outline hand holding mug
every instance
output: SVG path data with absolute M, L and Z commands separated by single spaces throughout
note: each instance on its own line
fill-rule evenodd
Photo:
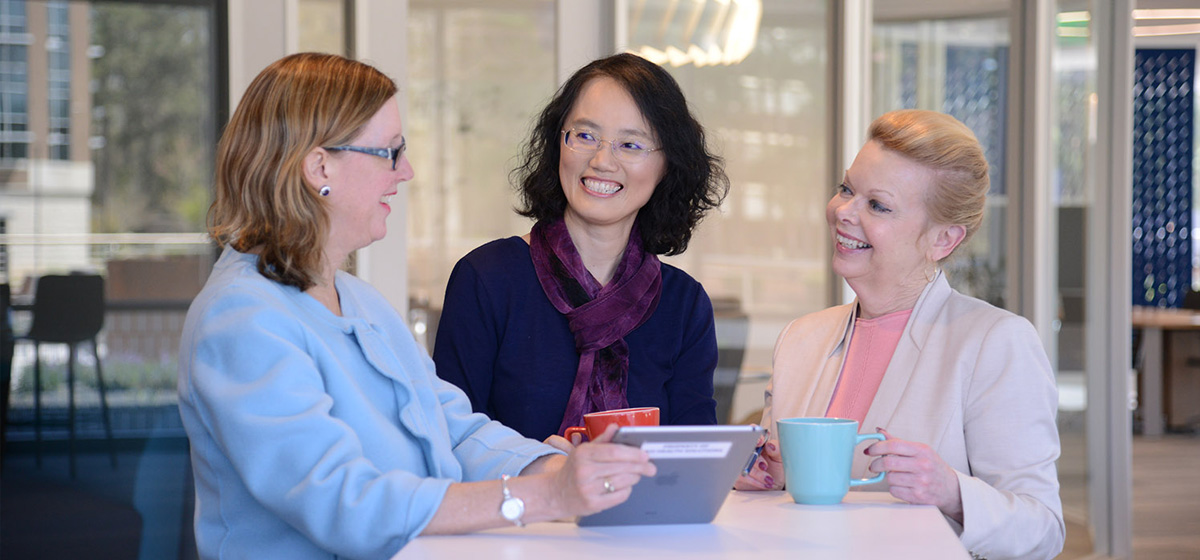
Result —
M 942 513 L 960 523 L 963 519 L 961 492 L 956 471 L 928 445 L 894 438 L 880 427 L 879 432 L 888 438 L 865 449 L 865 454 L 876 457 L 869 466 L 870 472 L 885 472 L 890 492 L 895 497 L 910 503 L 937 506 Z
M 797 504 L 827 505 L 840 503 L 850 487 L 881 482 L 884 478 L 883 472 L 870 479 L 851 479 L 850 474 L 854 450 L 857 445 L 868 439 L 876 439 L 882 442 L 886 437 L 881 434 L 858 434 L 858 422 L 853 419 L 819 418 L 783 418 L 777 422 L 787 490 Z

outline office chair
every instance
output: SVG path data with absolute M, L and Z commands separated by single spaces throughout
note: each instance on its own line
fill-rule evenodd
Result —
M 14 351 L 15 338 L 9 318 L 11 295 L 9 284 L 4 283 L 0 285 L 0 461 L 2 461 L 6 451 L 7 435 L 7 417 L 9 404 L 11 384 L 11 368 Z
M 67 369 L 68 401 L 69 461 L 71 478 L 76 477 L 75 374 L 76 345 L 85 341 L 91 341 L 94 358 L 103 419 L 113 468 L 118 467 L 97 341 L 97 336 L 103 326 L 105 313 L 104 282 L 102 277 L 97 275 L 69 275 L 65 276 L 43 276 L 37 281 L 30 331 L 21 339 L 34 342 L 34 369 L 36 460 L 39 469 L 42 463 L 42 436 L 40 346 L 44 343 L 62 343 L 68 345 L 68 365 Z
M 716 415 L 718 424 L 729 424 L 733 422 L 732 413 L 734 397 L 740 375 L 748 340 L 749 317 L 740 308 L 740 304 L 737 300 L 716 298 L 713 302 L 716 334 L 718 349 L 718 362 L 714 371 L 714 398 L 716 402 Z
M 1180 307 L 1187 309 L 1200 310 L 1200 291 L 1193 290 L 1189 290 L 1185 294 Z

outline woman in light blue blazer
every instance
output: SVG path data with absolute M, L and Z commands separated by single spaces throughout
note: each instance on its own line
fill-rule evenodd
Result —
M 886 113 L 870 125 L 869 137 L 827 205 L 833 268 L 855 291 L 855 302 L 806 315 L 788 325 L 777 341 L 762 423 L 770 428 L 780 418 L 837 416 L 857 419 L 865 432 L 879 430 L 889 438 L 854 454 L 853 475 L 862 479 L 887 470 L 886 482 L 857 488 L 887 492 L 910 503 L 936 505 L 973 556 L 992 559 L 1050 559 L 1062 550 L 1065 534 L 1055 463 L 1060 451 L 1056 423 L 1057 393 L 1052 369 L 1035 330 L 1027 320 L 951 289 L 939 265 L 980 227 L 989 186 L 987 161 L 973 133 L 953 117 L 930 111 L 908 110 Z M 785 483 L 776 441 L 768 442 L 763 461 L 737 483 L 741 489 L 781 488 Z
M 393 82 L 373 67 L 337 56 L 303 53 L 270 64 L 249 86 L 218 145 L 215 200 L 209 212 L 210 235 L 225 248 L 204 288 L 189 309 L 181 342 L 179 388 L 181 415 L 189 437 L 196 488 L 195 533 L 201 558 L 389 558 L 416 535 L 460 532 L 587 514 L 622 503 L 640 477 L 655 471 L 641 450 L 609 443 L 612 432 L 565 455 L 471 411 L 470 401 L 458 388 L 435 377 L 431 360 L 416 344 L 401 318 L 374 288 L 338 268 L 352 252 L 382 238 L 397 184 L 412 179 Z

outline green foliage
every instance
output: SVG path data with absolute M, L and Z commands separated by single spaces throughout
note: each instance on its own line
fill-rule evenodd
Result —
M 174 391 L 176 387 L 177 367 L 175 363 L 169 361 L 159 362 L 139 360 L 135 357 L 121 359 L 106 357 L 102 359 L 102 368 L 107 392 L 123 391 L 148 392 Z M 41 367 L 41 383 L 43 393 L 53 392 L 65 387 L 67 367 L 65 362 L 43 360 Z M 75 364 L 75 381 L 77 389 L 99 390 L 94 365 L 90 360 L 85 362 L 81 360 Z M 31 363 L 24 368 L 19 376 L 14 372 L 19 381 L 14 389 L 15 393 L 32 393 L 34 389 L 34 369 Z
M 208 8 L 134 3 L 95 3 L 91 12 L 91 41 L 98 56 L 92 61 L 93 95 L 92 134 L 103 138 L 103 146 L 93 151 L 97 183 L 93 196 L 93 232 L 161 232 L 202 231 L 207 204 L 213 172 L 214 134 L 214 60 L 210 30 L 212 15 Z

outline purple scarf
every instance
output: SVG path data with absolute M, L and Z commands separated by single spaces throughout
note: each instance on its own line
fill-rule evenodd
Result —
M 659 302 L 662 284 L 660 262 L 657 257 L 644 251 L 636 224 L 631 232 L 627 246 L 611 281 L 602 287 L 584 266 L 564 222 L 560 219 L 549 223 L 538 222 L 532 229 L 530 240 L 531 258 L 541 286 L 554 307 L 567 318 L 580 358 L 571 394 L 558 433 L 562 435 L 567 427 L 582 425 L 582 416 L 587 413 L 628 407 L 627 388 L 629 357 L 625 336 L 646 321 L 654 312 Z

